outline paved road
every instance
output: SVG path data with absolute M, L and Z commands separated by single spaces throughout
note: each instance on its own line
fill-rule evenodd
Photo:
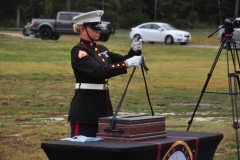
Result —
M 189 44 L 184 47 L 189 47 L 202 48 L 212 48 L 219 49 L 221 44 L 219 46 L 207 45 L 193 45 Z
M 34 38 L 34 36 L 24 36 L 21 34 L 15 33 L 1 32 L 0 33 L 0 34 L 5 35 L 16 37 L 27 38 Z
M 219 46 L 207 45 L 193 45 L 191 44 L 183 45 L 181 46 L 187 47 L 202 48 L 212 48 L 219 49 L 221 44 L 219 42 Z M 0 34 L 2 34 L 12 36 L 24 38 L 34 38 L 34 36 L 23 36 L 22 34 L 12 33 L 4 32 L 0 32 Z

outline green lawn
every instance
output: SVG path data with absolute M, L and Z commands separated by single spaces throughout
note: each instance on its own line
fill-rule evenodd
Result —
M 24 160 L 31 159 L 44 160 L 48 158 L 40 147 L 41 142 L 46 141 L 57 140 L 68 137 L 70 133 L 70 128 L 67 122 L 67 116 L 70 102 L 74 93 L 74 84 L 75 80 L 72 71 L 70 61 L 70 50 L 79 40 L 79 36 L 62 36 L 59 40 L 55 41 L 50 40 L 44 41 L 37 38 L 23 38 L 16 36 L 4 35 L 2 31 L 0 33 L 0 143 L 0 159 L 7 160 Z M 210 38 L 206 37 L 215 30 L 206 31 L 204 30 L 193 30 L 192 43 L 185 46 L 177 44 L 169 45 L 162 43 L 148 44 L 150 43 L 144 43 L 142 51 L 147 65 L 150 70 L 145 74 L 151 101 L 155 115 L 166 115 L 166 126 L 167 130 L 186 130 L 191 117 L 215 58 L 219 48 L 204 48 L 188 47 L 191 45 L 211 45 L 220 46 L 216 35 Z M 214 158 L 216 160 L 232 160 L 237 159 L 237 153 L 233 150 L 236 148 L 235 131 L 232 127 L 232 112 L 231 97 L 227 94 L 214 94 L 204 93 L 193 122 L 189 131 L 219 132 L 224 134 L 224 138 L 219 145 Z M 134 75 L 121 108 L 119 114 L 124 114 L 131 113 L 136 114 L 140 113 L 151 114 L 145 91 L 144 84 L 140 68 L 138 68 Z M 213 92 L 223 92 L 228 93 L 228 84 L 226 50 L 223 50 L 214 70 L 213 74 L 208 84 L 206 91 Z M 112 102 L 115 110 L 122 95 L 133 68 L 128 68 L 128 74 L 115 77 L 110 80 L 110 89 Z M 126 54 L 130 48 L 131 42 L 127 34 L 122 34 L 118 33 L 110 37 L 110 41 L 101 43 L 107 46 L 109 50 L 117 53 Z M 231 71 L 233 71 L 233 66 L 230 60 L 229 66 Z M 196 120 L 205 118 L 205 122 Z M 15 34 L 22 34 L 19 32 L 11 32 Z

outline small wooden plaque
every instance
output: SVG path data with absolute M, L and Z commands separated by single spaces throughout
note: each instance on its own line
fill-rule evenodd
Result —
M 97 136 L 106 139 L 110 140 L 129 141 L 137 141 L 146 139 L 150 139 L 162 137 L 166 137 L 167 131 L 166 133 L 165 126 L 165 117 L 163 116 L 154 116 L 134 115 L 126 115 L 122 116 L 116 116 L 115 123 L 113 131 L 109 131 L 106 129 L 110 128 L 112 117 L 105 117 L 99 118 L 98 127 L 98 131 Z

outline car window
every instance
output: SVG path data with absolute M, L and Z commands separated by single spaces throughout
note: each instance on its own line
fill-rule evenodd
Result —
M 151 29 L 151 24 L 147 24 L 142 26 L 139 28 L 150 29 Z
M 76 16 L 81 15 L 79 14 L 71 14 L 71 20 Z
M 152 29 L 157 29 L 162 28 L 158 25 L 154 24 L 152 25 Z
M 65 15 L 65 13 L 61 13 L 59 17 L 60 20 L 72 20 L 73 18 L 74 17 L 80 14 L 70 14 L 66 13 Z
M 164 29 L 169 30 L 176 30 L 176 28 L 168 24 L 164 24 L 162 25 Z
M 62 20 L 70 20 L 70 18 L 69 14 L 62 14 L 64 13 L 60 14 L 59 19 Z

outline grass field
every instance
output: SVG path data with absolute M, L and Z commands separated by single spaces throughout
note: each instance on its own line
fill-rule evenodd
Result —
M 75 80 L 72 71 L 70 61 L 70 50 L 79 40 L 79 36 L 62 36 L 59 40 L 55 41 L 48 40 L 46 41 L 36 38 L 23 38 L 20 36 L 14 36 L 3 34 L 7 32 L 0 32 L 0 159 L 3 160 L 46 160 L 47 158 L 40 146 L 41 142 L 54 140 L 69 137 L 70 128 L 67 122 L 67 116 L 70 102 L 74 92 L 74 84 Z M 151 44 L 144 43 L 142 51 L 149 69 L 148 74 L 145 74 L 148 86 L 151 101 L 155 115 L 166 115 L 166 126 L 167 130 L 186 130 L 191 117 L 215 58 L 218 51 L 218 47 L 210 48 L 203 46 L 220 46 L 216 36 L 209 38 L 206 37 L 215 30 L 195 30 L 191 32 L 193 34 L 192 43 L 184 46 L 179 44 L 167 45 L 160 43 Z M 232 112 L 231 97 L 227 94 L 213 94 L 205 93 L 198 108 L 192 124 L 189 131 L 219 132 L 224 134 L 224 138 L 219 145 L 213 160 L 237 160 L 235 131 L 232 127 Z M 130 85 L 119 114 L 135 113 L 133 114 L 144 113 L 150 115 L 150 110 L 145 91 L 144 84 L 140 69 L 137 69 Z M 206 90 L 212 92 L 221 92 L 228 93 L 227 60 L 226 52 L 224 49 L 220 56 Z M 115 110 L 122 95 L 132 70 L 133 69 L 129 68 L 128 74 L 115 77 L 110 80 L 110 89 L 112 102 Z M 110 37 L 110 41 L 102 43 L 107 46 L 109 50 L 117 53 L 126 54 L 130 47 L 131 41 L 128 37 L 128 34 L 117 34 Z M 229 63 L 230 71 L 233 71 L 233 64 Z M 193 45 L 201 45 L 204 47 L 190 47 Z M 19 32 L 10 32 L 13 34 L 22 34 Z

